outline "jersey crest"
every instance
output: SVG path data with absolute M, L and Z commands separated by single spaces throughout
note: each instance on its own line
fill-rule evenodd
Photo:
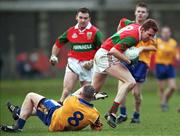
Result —
M 92 37 L 92 32 L 87 32 L 87 38 L 89 41 Z
M 77 38 L 79 36 L 75 33 L 73 33 L 72 36 L 73 39 Z

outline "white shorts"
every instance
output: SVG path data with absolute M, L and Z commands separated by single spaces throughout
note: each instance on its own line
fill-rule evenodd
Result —
M 94 72 L 99 73 L 104 73 L 105 75 L 105 70 L 113 65 L 120 62 L 119 60 L 112 55 L 108 55 L 108 51 L 102 48 L 100 48 L 96 53 L 94 59 Z
M 80 61 L 74 58 L 70 58 L 72 57 L 68 58 L 68 63 L 66 67 L 66 71 L 64 72 L 73 72 L 79 76 L 79 80 L 81 81 L 85 81 L 90 82 L 92 81 L 92 76 L 93 68 L 90 69 L 92 70 L 85 70 L 87 69 L 83 68 L 83 64 L 87 62 L 88 61 Z

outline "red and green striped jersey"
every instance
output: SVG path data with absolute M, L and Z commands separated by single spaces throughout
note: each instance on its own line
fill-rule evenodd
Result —
M 126 49 L 136 45 L 139 42 L 140 38 L 140 25 L 138 24 L 131 24 L 121 29 L 112 36 L 107 39 L 102 45 L 101 48 L 103 48 L 109 51 L 112 47 L 114 47 L 121 52 L 125 51 Z
M 83 31 L 79 30 L 77 25 L 70 28 L 60 36 L 58 38 L 56 41 L 56 45 L 59 49 L 60 48 L 65 44 L 69 42 L 71 47 L 70 51 L 68 53 L 68 57 L 72 57 L 77 59 L 81 61 L 84 60 L 89 60 L 93 59 L 96 52 L 99 49 L 102 42 L 102 36 L 99 30 L 94 26 L 89 23 L 88 25 Z

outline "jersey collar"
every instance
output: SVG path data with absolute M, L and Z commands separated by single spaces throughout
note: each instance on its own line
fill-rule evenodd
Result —
M 81 98 L 78 98 L 80 102 L 81 103 L 82 103 L 90 107 L 94 107 L 92 106 L 94 105 Z
M 85 29 L 81 30 L 78 28 L 78 24 L 79 26 L 78 22 L 75 26 L 75 29 L 78 29 L 80 32 L 84 32 L 86 29 L 90 29 L 92 25 L 90 22 L 89 22 Z

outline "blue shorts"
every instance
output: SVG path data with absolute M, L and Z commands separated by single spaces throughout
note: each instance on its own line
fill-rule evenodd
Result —
M 60 108 L 61 106 L 60 104 L 53 100 L 47 99 L 45 98 L 41 100 L 38 105 L 36 114 L 41 120 L 45 125 L 49 126 L 51 122 L 51 118 L 53 113 L 56 109 Z
M 138 62 L 132 65 L 130 65 L 126 63 L 123 64 L 129 69 L 129 70 L 132 75 L 136 81 L 136 82 L 143 83 L 145 80 L 148 72 L 148 68 L 147 64 L 141 61 L 138 61 Z
M 175 69 L 173 65 L 168 65 L 160 64 L 156 64 L 155 71 L 156 78 L 160 80 L 164 80 L 170 78 L 175 78 Z

